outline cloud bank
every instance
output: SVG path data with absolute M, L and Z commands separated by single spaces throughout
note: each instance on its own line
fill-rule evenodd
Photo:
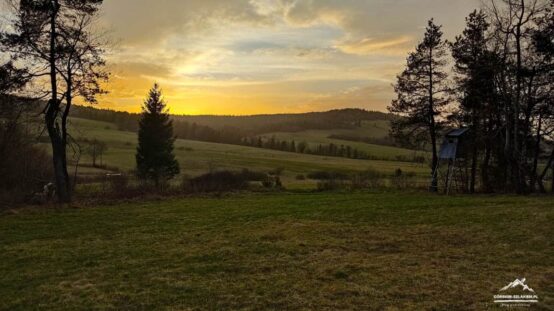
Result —
M 433 17 L 444 26 L 445 35 L 451 38 L 462 30 L 465 16 L 479 5 L 479 0 L 221 0 L 115 0 L 105 2 L 101 22 L 111 30 L 117 43 L 110 53 L 109 60 L 113 78 L 109 86 L 110 94 L 102 99 L 103 105 L 122 110 L 138 111 L 148 89 L 155 81 L 163 85 L 172 113 L 250 114 L 259 113 L 297 112 L 345 107 L 357 107 L 383 111 L 393 97 L 391 84 L 403 65 L 406 54 L 418 43 L 427 19 Z

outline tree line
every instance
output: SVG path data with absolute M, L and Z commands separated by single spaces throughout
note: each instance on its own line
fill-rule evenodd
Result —
M 370 159 L 369 155 L 366 153 L 350 146 L 340 145 L 331 143 L 327 144 L 319 144 L 315 147 L 311 146 L 305 141 L 296 142 L 295 140 L 280 140 L 273 136 L 269 138 L 259 136 L 259 137 L 244 138 L 241 143 L 246 146 L 290 152 L 337 157 L 342 157 L 354 159 Z
M 342 109 L 323 112 L 296 114 L 241 116 L 189 116 L 171 115 L 175 133 L 178 138 L 185 139 L 220 143 L 239 144 L 243 138 L 274 132 L 297 132 L 306 130 L 327 129 L 355 129 L 361 127 L 363 121 L 388 120 L 393 119 L 390 115 L 379 112 L 368 111 L 360 109 Z M 75 106 L 72 115 L 75 117 L 112 123 L 116 125 L 119 130 L 138 132 L 138 127 L 139 114 L 84 106 Z
M 393 159 L 386 157 L 382 157 L 371 155 L 364 151 L 349 145 L 331 143 L 325 144 L 310 144 L 306 141 L 284 140 L 277 139 L 274 135 L 269 138 L 264 136 L 248 137 L 242 139 L 242 145 L 251 147 L 276 150 L 287 152 L 325 156 L 346 158 L 364 160 L 394 160 L 398 161 L 423 163 L 426 157 L 414 155 L 414 157 L 409 157 L 398 155 Z
M 526 193 L 545 190 L 544 180 L 554 163 L 554 96 L 553 92 L 554 82 L 554 0 L 490 0 L 484 9 L 472 12 L 467 18 L 465 30 L 451 42 L 445 40 L 440 26 L 430 19 L 423 39 L 414 51 L 408 54 L 406 68 L 398 77 L 394 87 L 397 97 L 388 108 L 390 112 L 403 116 L 392 121 L 391 133 L 398 141 L 429 142 L 432 148 L 432 173 L 431 190 L 436 191 L 440 136 L 448 129 L 461 127 L 470 129 L 471 149 L 466 157 L 470 163 L 470 192 L 475 192 L 479 182 L 484 192 L 499 191 Z

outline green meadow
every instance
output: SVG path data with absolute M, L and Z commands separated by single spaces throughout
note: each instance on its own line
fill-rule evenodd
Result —
M 195 176 L 212 170 L 225 169 L 240 170 L 246 168 L 253 170 L 265 172 L 279 168 L 284 169 L 283 178 L 284 185 L 296 188 L 313 187 L 313 182 L 296 180 L 296 176 L 322 170 L 328 171 L 352 172 L 373 169 L 390 175 L 399 168 L 406 172 L 412 172 L 424 179 L 429 175 L 429 169 L 426 164 L 393 161 L 359 160 L 336 157 L 329 157 L 286 152 L 242 146 L 193 141 L 177 139 L 175 143 L 175 153 L 184 174 Z M 76 138 L 97 139 L 108 143 L 108 150 L 103 157 L 103 163 L 109 166 L 118 168 L 124 171 L 134 170 L 137 138 L 136 133 L 117 130 L 115 126 L 110 123 L 73 118 L 71 122 L 71 127 Z M 373 152 L 394 155 L 400 155 L 413 154 L 413 151 L 404 149 L 358 143 L 351 143 L 367 146 L 368 150 L 374 148 Z M 317 135 L 310 136 L 309 132 L 289 135 L 304 135 L 305 139 L 311 142 L 317 142 Z M 80 161 L 85 164 L 90 164 L 90 157 L 83 155 Z M 326 134 L 319 133 L 320 138 Z
M 308 130 L 288 133 L 280 132 L 265 134 L 260 136 L 267 138 L 274 137 L 280 141 L 308 142 L 309 147 L 316 149 L 319 144 L 325 145 L 334 144 L 338 146 L 349 146 L 360 151 L 364 152 L 370 156 L 393 161 L 399 156 L 409 158 L 415 155 L 427 155 L 424 152 L 387 146 L 330 138 L 330 136 L 335 135 L 365 138 L 383 138 L 388 136 L 389 130 L 389 121 L 380 120 L 382 121 L 364 121 L 361 127 L 353 129 L 312 130 Z
M 417 193 L 278 193 L 274 194 L 235 194 L 219 198 L 199 197 L 69 208 L 29 208 L 2 212 L 0 219 L 0 310 L 50 309 L 59 310 L 90 309 L 117 310 L 220 310 L 225 309 L 272 310 L 503 310 L 493 304 L 493 294 L 516 278 L 525 277 L 541 301 L 532 310 L 551 310 L 554 303 L 554 248 L 551 240 L 554 235 L 554 200 L 541 197 L 492 196 L 448 197 Z

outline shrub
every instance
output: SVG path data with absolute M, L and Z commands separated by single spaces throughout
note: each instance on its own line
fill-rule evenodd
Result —
M 397 169 L 394 174 L 391 178 L 391 186 L 399 190 L 408 188 L 413 187 L 413 180 L 415 176 L 416 175 L 412 172 L 408 173 L 404 173 L 401 169 Z
M 255 181 L 262 182 L 267 179 L 268 175 L 268 174 L 262 172 L 258 172 L 252 171 L 248 169 L 243 169 L 241 172 L 242 177 L 247 180 L 250 181 Z
M 114 193 L 118 193 L 125 192 L 128 188 L 129 183 L 129 179 L 127 175 L 123 174 L 107 174 L 106 177 L 108 183 L 110 188 Z
M 283 167 L 279 167 L 274 169 L 270 171 L 269 170 L 269 174 L 275 176 L 281 176 L 283 173 L 285 169 Z
M 189 147 L 181 146 L 176 149 L 180 151 L 185 151 L 190 152 L 194 151 L 193 148 Z
M 4 150 L 5 151 L 0 157 L 0 203 L 13 204 L 23 203 L 33 199 L 35 193 L 42 193 L 44 185 L 54 181 L 51 164 L 51 159 L 47 152 L 41 148 L 25 143 L 16 142 Z
M 346 188 L 348 184 L 347 183 L 346 181 L 342 180 L 333 179 L 330 179 L 326 180 L 322 180 L 317 183 L 317 187 L 318 191 L 334 191 Z
M 264 180 L 262 182 L 263 187 L 268 188 L 273 188 L 275 185 L 275 180 L 269 176 Z
M 350 178 L 347 174 L 339 172 L 327 171 L 316 171 L 308 174 L 307 177 L 314 180 L 346 180 Z
M 216 171 L 199 176 L 188 180 L 188 184 L 184 188 L 191 192 L 199 193 L 214 192 L 222 192 L 246 189 L 248 186 L 248 179 L 241 173 L 229 171 Z
M 262 183 L 263 187 L 268 188 L 283 189 L 283 186 L 281 180 L 279 176 L 267 176 L 265 180 L 262 181 Z
M 302 174 L 300 174 L 296 176 L 296 180 L 305 180 L 306 178 L 306 176 Z
M 276 176 L 275 179 L 275 187 L 280 189 L 284 187 L 283 186 L 281 180 L 279 176 Z
M 384 183 L 383 174 L 373 169 L 368 169 L 364 171 L 357 173 L 352 177 L 351 181 L 352 181 L 351 185 L 352 189 L 370 189 L 382 187 Z

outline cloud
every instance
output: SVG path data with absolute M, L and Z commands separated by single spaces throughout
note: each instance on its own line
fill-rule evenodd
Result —
M 367 86 L 348 88 L 331 94 L 323 95 L 313 100 L 308 106 L 315 108 L 318 107 L 318 110 L 325 110 L 335 108 L 350 108 L 350 107 L 374 110 L 385 111 L 387 106 L 390 104 L 390 99 L 393 95 L 393 91 L 391 85 L 381 81 L 366 81 Z
M 405 55 L 415 44 L 415 40 L 408 36 L 399 36 L 401 37 L 380 39 L 370 38 L 365 38 L 358 40 L 347 40 L 337 44 L 337 48 L 346 53 L 361 55 L 379 54 L 386 55 Z
M 105 100 L 108 104 L 133 110 L 139 109 L 142 99 L 154 81 L 161 82 L 174 112 L 199 113 L 231 113 L 238 114 L 270 112 L 297 112 L 313 109 L 354 106 L 372 109 L 384 109 L 392 97 L 391 83 L 404 64 L 406 53 L 416 45 L 428 18 L 435 17 L 438 23 L 443 23 L 446 36 L 451 38 L 462 30 L 466 13 L 479 6 L 479 0 L 185 0 L 115 0 L 104 2 L 102 21 L 113 29 L 113 36 L 121 42 L 108 59 L 115 77 L 109 87 L 112 92 Z

